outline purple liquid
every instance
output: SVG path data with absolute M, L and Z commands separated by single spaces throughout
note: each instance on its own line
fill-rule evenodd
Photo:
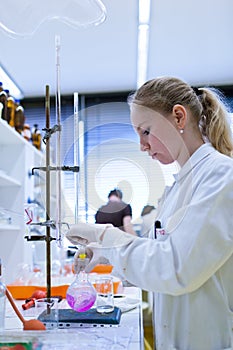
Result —
M 70 307 L 74 310 L 78 312 L 84 312 L 88 310 L 94 305 L 96 298 L 96 294 L 91 293 L 87 291 L 82 291 L 84 292 L 80 292 L 76 295 L 75 296 L 68 293 L 66 295 L 66 299 Z

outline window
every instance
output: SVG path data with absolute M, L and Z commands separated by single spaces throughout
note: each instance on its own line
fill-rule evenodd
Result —
M 145 153 L 139 151 L 138 137 L 132 127 L 130 121 L 129 107 L 127 103 L 128 93 L 108 94 L 96 96 L 81 96 L 79 111 L 79 140 L 74 140 L 74 129 L 73 98 L 69 97 L 62 98 L 62 153 L 61 158 L 62 164 L 67 166 L 80 165 L 80 173 L 65 172 L 63 178 L 63 186 L 62 203 L 65 213 L 65 220 L 73 224 L 77 205 L 78 207 L 78 214 L 81 219 L 88 222 L 94 222 L 94 215 L 99 206 L 106 202 L 109 191 L 115 187 L 119 187 L 123 193 L 123 200 L 131 204 L 133 212 L 133 220 L 137 221 L 144 205 L 148 204 L 157 206 L 157 202 L 163 192 L 165 185 L 170 185 L 173 181 L 172 174 L 178 171 L 176 164 L 164 166 L 153 160 Z M 44 127 L 45 120 L 44 100 L 34 103 L 25 103 L 26 121 L 32 126 L 37 123 L 41 131 Z M 51 102 L 51 126 L 55 125 L 55 109 Z M 54 154 L 56 148 L 56 139 L 53 135 L 52 149 Z M 80 162 L 73 156 L 79 147 Z M 233 132 L 233 112 L 230 116 L 231 127 Z M 233 108 L 232 98 L 228 98 L 229 104 Z
M 175 169 L 175 165 L 164 167 L 154 161 L 140 150 L 138 138 L 130 122 L 129 106 L 126 101 L 128 93 L 118 95 L 95 97 L 80 97 L 81 105 L 79 113 L 79 140 L 74 142 L 74 120 L 72 99 L 67 100 L 63 98 L 62 113 L 61 161 L 63 165 L 71 166 L 77 165 L 78 161 L 74 159 L 74 150 L 79 146 L 80 158 L 80 174 L 65 172 L 63 178 L 63 205 L 66 215 L 65 220 L 73 224 L 74 220 L 75 209 L 78 204 L 78 214 L 81 219 L 90 222 L 94 222 L 94 215 L 99 206 L 106 202 L 109 191 L 115 187 L 121 188 L 123 195 L 123 200 L 131 204 L 133 212 L 133 220 L 137 221 L 144 205 L 149 204 L 156 206 L 165 186 L 173 181 L 171 174 Z M 41 131 L 44 127 L 45 113 L 42 100 L 39 107 L 25 106 L 27 122 L 31 125 L 37 123 Z M 51 106 L 51 127 L 56 123 L 54 106 Z M 56 137 L 52 136 L 51 145 L 54 154 L 56 149 Z

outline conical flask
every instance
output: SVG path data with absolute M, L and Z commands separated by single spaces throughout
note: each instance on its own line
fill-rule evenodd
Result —
M 96 290 L 88 279 L 88 274 L 84 270 L 89 261 L 85 254 L 80 254 L 78 259 L 81 270 L 77 275 L 73 283 L 68 287 L 66 295 L 66 299 L 70 307 L 74 310 L 78 312 L 84 312 L 90 309 L 94 305 L 96 298 Z

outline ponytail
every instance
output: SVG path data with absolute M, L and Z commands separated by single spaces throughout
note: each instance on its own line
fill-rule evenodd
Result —
M 222 101 L 221 95 L 213 89 L 206 88 L 202 88 L 198 90 L 202 92 L 199 98 L 203 108 L 201 122 L 200 120 L 200 125 L 203 137 L 207 138 L 214 148 L 220 152 L 228 156 L 233 157 L 233 144 L 231 128 L 227 119 L 228 117 L 228 113 Z

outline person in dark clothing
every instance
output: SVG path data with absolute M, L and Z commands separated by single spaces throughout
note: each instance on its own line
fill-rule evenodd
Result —
M 126 232 L 136 235 L 135 231 L 133 230 L 133 226 L 131 221 L 132 219 L 132 209 L 130 204 L 125 203 L 122 199 L 122 194 L 121 190 L 117 189 L 113 189 L 108 195 L 108 202 L 104 205 L 100 207 L 95 215 L 95 222 L 99 224 L 103 224 L 110 223 L 114 226 Z

